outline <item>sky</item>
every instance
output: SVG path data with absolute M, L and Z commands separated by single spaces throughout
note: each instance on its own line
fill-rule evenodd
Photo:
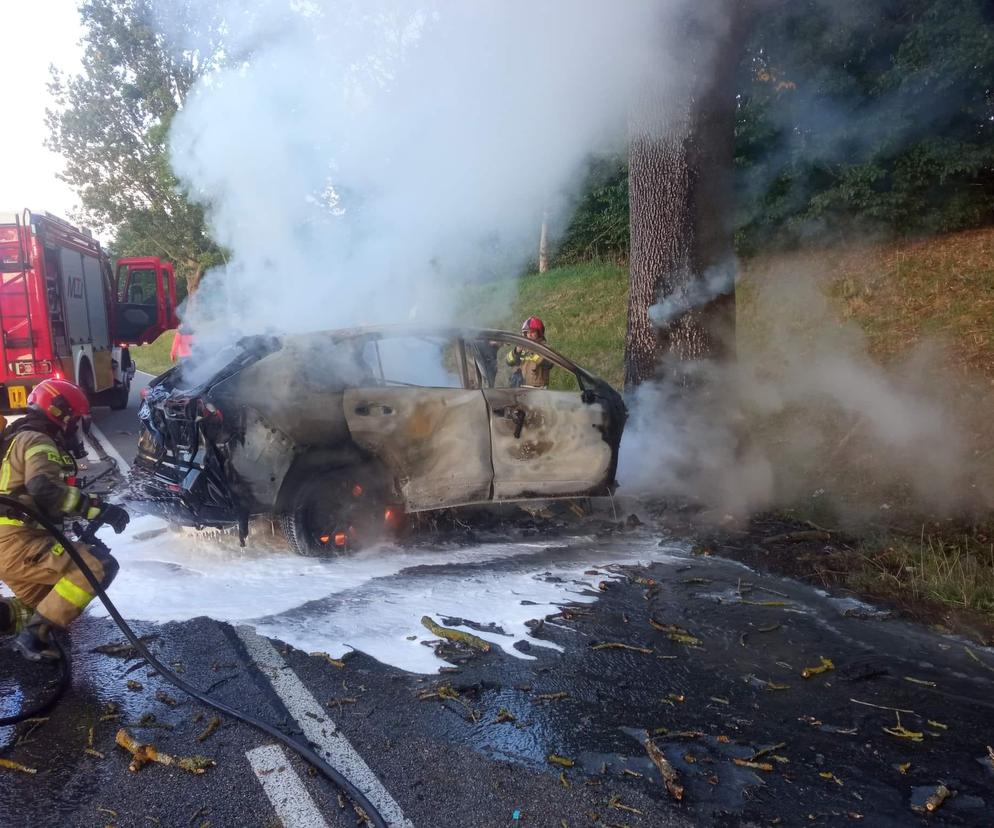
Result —
M 65 71 L 77 71 L 80 65 L 81 49 L 78 42 L 82 33 L 76 0 L 34 0 L 27 2 L 8 1 L 3 4 L 3 44 L 0 50 L 0 75 L 3 79 L 4 126 L 0 131 L 0 155 L 2 166 L 0 181 L 0 209 L 6 211 L 27 208 L 66 217 L 79 205 L 70 187 L 56 177 L 63 167 L 61 157 L 43 146 L 48 133 L 45 121 L 45 109 L 52 104 L 47 87 L 50 63 Z

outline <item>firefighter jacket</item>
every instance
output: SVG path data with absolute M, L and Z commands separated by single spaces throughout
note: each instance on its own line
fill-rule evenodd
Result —
M 549 386 L 550 373 L 553 363 L 540 355 L 514 347 L 507 353 L 506 360 L 508 366 L 520 368 L 522 376 L 522 385 L 532 387 L 545 388 Z
M 82 516 L 90 520 L 100 513 L 99 502 L 83 493 L 75 484 L 76 463 L 74 459 L 47 430 L 38 430 L 28 427 L 15 427 L 13 435 L 8 434 L 0 467 L 0 494 L 11 496 L 56 521 L 72 516 Z M 20 515 L 8 514 L 0 518 L 0 525 L 25 525 Z

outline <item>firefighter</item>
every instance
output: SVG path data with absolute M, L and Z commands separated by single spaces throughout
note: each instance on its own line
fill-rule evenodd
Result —
M 515 346 L 506 356 L 507 365 L 517 368 L 511 379 L 511 385 L 515 387 L 522 386 L 541 388 L 547 388 L 549 384 L 550 373 L 553 363 L 540 355 Z M 521 334 L 529 339 L 541 343 L 545 343 L 545 326 L 541 319 L 535 316 L 530 316 L 522 325 Z
M 170 358 L 172 362 L 187 358 L 192 354 L 193 336 L 185 326 L 181 325 L 177 330 L 174 337 L 170 353 Z
M 77 386 L 65 380 L 45 380 L 30 392 L 26 416 L 4 429 L 0 444 L 4 456 L 0 465 L 0 494 L 15 498 L 57 522 L 75 516 L 106 522 L 119 534 L 126 528 L 130 517 L 123 508 L 83 493 L 76 485 L 76 457 L 85 456 L 80 433 L 81 421 L 90 414 L 86 394 Z M 60 544 L 43 528 L 0 506 L 0 578 L 15 595 L 15 599 L 0 599 L 0 633 L 17 633 L 12 646 L 20 655 L 32 661 L 57 660 L 62 656 L 53 639 L 53 631 L 65 629 L 94 598 L 91 585 Z M 105 588 L 118 572 L 119 564 L 110 554 L 79 544 L 75 547 Z

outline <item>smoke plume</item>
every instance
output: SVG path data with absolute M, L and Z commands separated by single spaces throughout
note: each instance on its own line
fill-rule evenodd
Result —
M 295 331 L 412 320 L 429 323 L 452 322 L 457 286 L 483 277 L 514 275 L 535 254 L 543 209 L 555 219 L 566 207 L 588 154 L 625 146 L 629 100 L 646 82 L 679 96 L 691 67 L 701 70 L 703 56 L 687 54 L 677 23 L 692 13 L 706 22 L 709 5 L 680 0 L 635 0 L 619 5 L 590 0 L 449 2 L 258 0 L 230 5 L 225 12 L 225 53 L 246 56 L 203 78 L 176 119 L 171 134 L 172 165 L 193 197 L 207 205 L 212 234 L 231 254 L 226 266 L 208 274 L 188 316 L 200 339 L 274 330 Z

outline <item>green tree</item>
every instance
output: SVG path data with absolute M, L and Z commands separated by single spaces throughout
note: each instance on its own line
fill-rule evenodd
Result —
M 825 0 L 800 0 L 767 9 L 756 22 L 740 72 L 740 103 L 737 130 L 737 162 L 740 172 L 740 240 L 751 246 L 777 241 L 796 241 L 812 235 L 834 237 L 854 229 L 888 234 L 925 234 L 987 224 L 994 215 L 994 6 L 985 0 L 855 0 L 830 3 Z
M 199 77 L 214 70 L 222 58 L 220 14 L 209 15 L 210 3 L 172 2 L 168 27 L 154 17 L 153 0 L 86 0 L 79 9 L 84 28 L 82 72 L 68 77 L 53 70 L 50 88 L 56 104 L 47 114 L 51 135 L 49 146 L 66 158 L 64 178 L 80 195 L 83 221 L 115 235 L 113 250 L 117 255 L 140 254 L 157 255 L 173 260 L 189 288 L 194 290 L 205 269 L 220 262 L 221 252 L 206 232 L 203 207 L 190 202 L 170 169 L 167 146 L 170 123 Z

